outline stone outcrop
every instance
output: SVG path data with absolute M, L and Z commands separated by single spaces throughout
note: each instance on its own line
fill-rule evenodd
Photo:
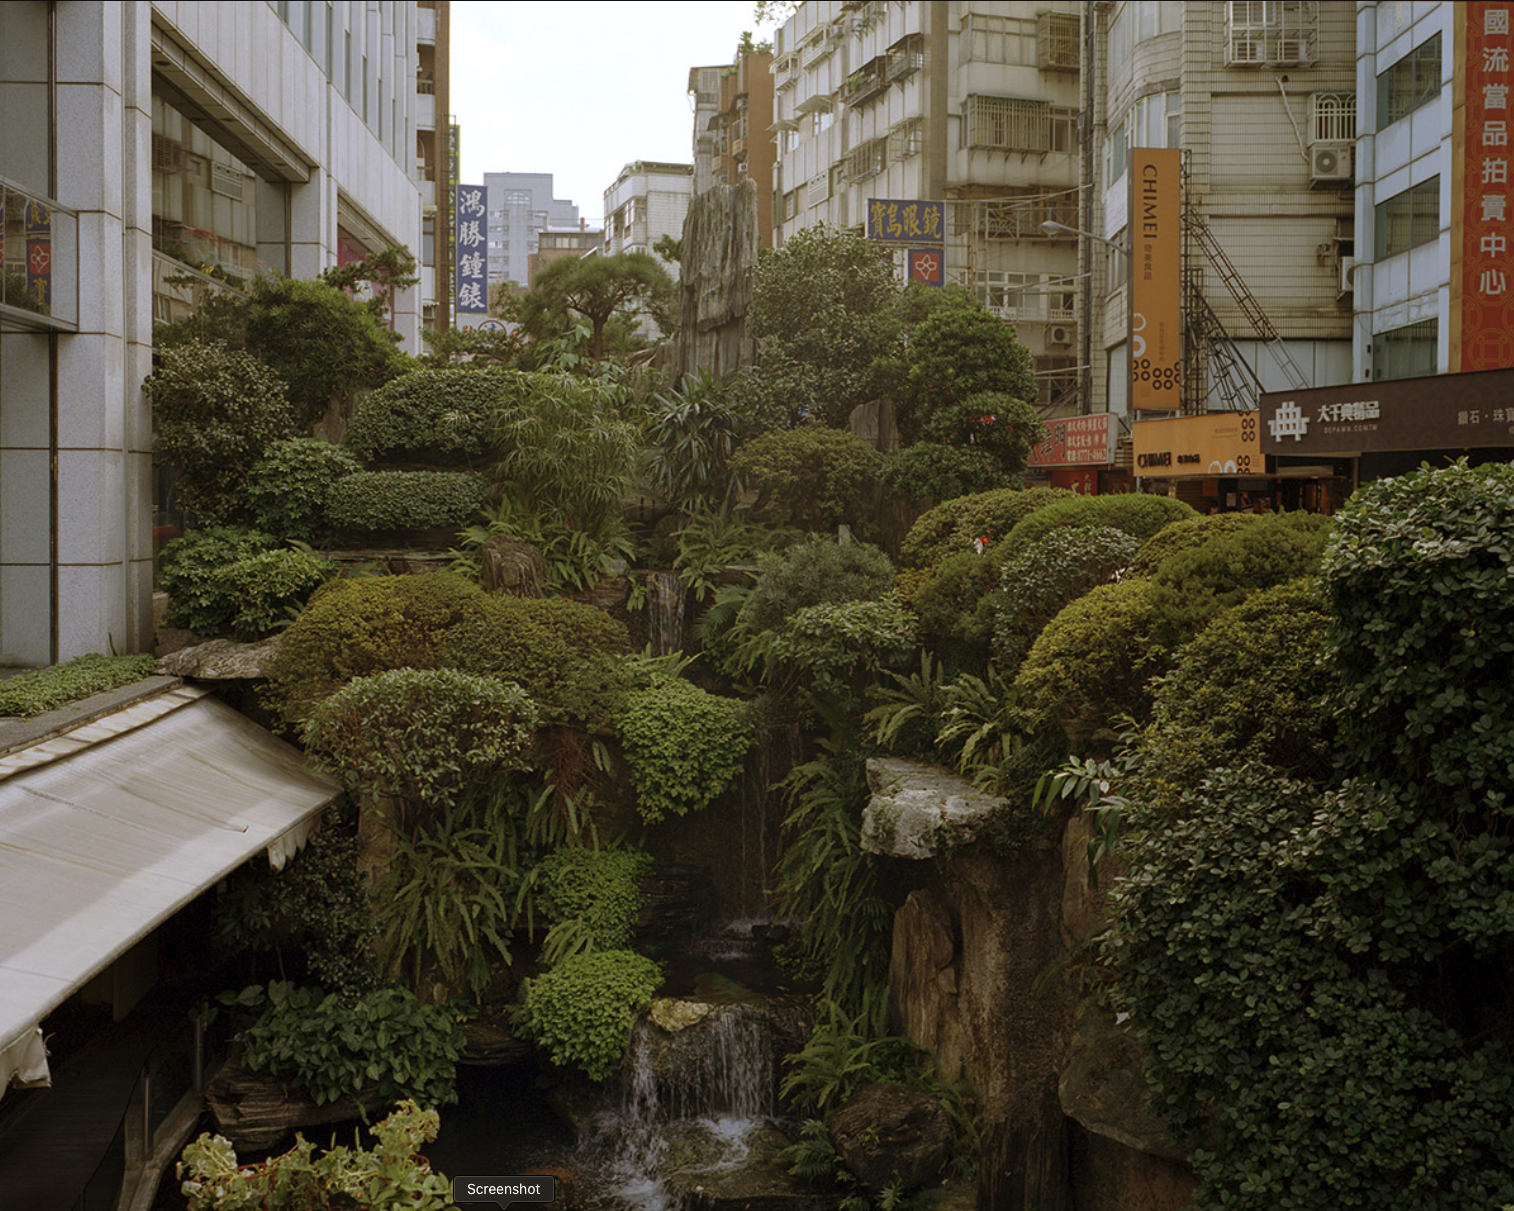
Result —
M 230 1139 L 239 1151 L 271 1150 L 295 1130 L 357 1118 L 377 1118 L 386 1107 L 375 1082 L 368 1085 L 355 1096 L 345 1096 L 321 1106 L 302 1094 L 286 1094 L 277 1080 L 241 1069 L 236 1050 L 211 1079 L 206 1088 L 206 1101 L 215 1119 L 216 1131 Z
M 228 639 L 214 639 L 177 650 L 161 658 L 155 669 L 159 674 L 205 680 L 241 680 L 262 678 L 279 644 L 280 635 L 275 635 L 256 643 L 241 643 Z
M 479 554 L 482 584 L 486 591 L 525 598 L 539 598 L 543 596 L 542 584 L 547 580 L 547 564 L 541 552 L 532 544 L 503 535 L 496 535 L 483 543 Z
M 1118 1022 L 1112 1015 L 1089 1003 L 1083 1004 L 1070 1048 L 1070 1060 L 1059 1081 L 1059 1098 L 1063 1111 L 1093 1134 L 1106 1137 L 1140 1153 L 1182 1162 L 1188 1151 L 1168 1140 L 1165 1125 L 1151 1107 L 1149 1087 L 1144 1074 L 1142 1049 L 1128 1022 Z
M 862 818 L 861 845 L 868 852 L 916 860 L 929 859 L 972 842 L 993 812 L 1007 806 L 1006 800 L 978 791 L 969 781 L 945 769 L 901 758 L 870 758 L 867 763 L 867 779 L 872 796 Z
M 863 1083 L 849 1100 L 829 1117 L 826 1124 L 829 1138 L 849 1170 L 874 1195 L 893 1184 L 906 1191 L 917 1189 L 938 1176 L 952 1155 L 953 1133 L 948 1113 L 937 1098 L 920 1090 L 893 1083 Z
M 791 1141 L 774 1126 L 766 1125 L 751 1131 L 744 1142 L 746 1151 L 739 1164 L 732 1164 L 725 1158 L 726 1142 L 713 1137 L 709 1122 L 691 1121 L 671 1126 L 661 1175 L 677 1204 L 691 1211 L 821 1211 L 835 1205 L 834 1196 L 789 1174 L 789 1161 L 781 1154 Z
M 745 318 L 751 295 L 751 271 L 756 265 L 759 245 L 757 185 L 749 180 L 735 186 L 717 185 L 694 198 L 687 213 L 682 238 L 677 378 L 704 369 L 721 376 L 754 361 L 754 340 L 747 332 Z

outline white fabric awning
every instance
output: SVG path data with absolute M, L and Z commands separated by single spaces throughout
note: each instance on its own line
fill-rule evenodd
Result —
M 0 759 L 0 1055 L 6 1054 L 68 996 L 205 890 L 262 849 L 280 867 L 317 825 L 320 811 L 341 792 L 338 782 L 312 772 L 300 752 L 196 687 L 179 687 Z

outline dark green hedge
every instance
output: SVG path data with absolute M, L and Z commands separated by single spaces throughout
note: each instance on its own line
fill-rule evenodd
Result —
M 350 531 L 384 531 L 465 525 L 482 508 L 488 496 L 487 484 L 481 476 L 465 472 L 422 471 L 356 472 L 332 483 L 326 502 L 327 517 L 334 529 Z

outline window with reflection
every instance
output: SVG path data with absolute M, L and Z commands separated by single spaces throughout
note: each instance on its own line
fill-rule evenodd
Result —
M 155 250 L 233 286 L 255 275 L 258 268 L 256 244 L 256 179 L 247 166 L 187 119 L 162 96 L 153 97 L 152 152 L 153 240 Z

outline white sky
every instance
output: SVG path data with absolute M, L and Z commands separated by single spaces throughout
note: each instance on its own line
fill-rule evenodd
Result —
M 639 158 L 686 163 L 692 160 L 692 113 L 686 89 L 690 67 L 731 62 L 743 29 L 770 40 L 772 28 L 756 26 L 753 0 L 685 0 L 681 2 L 557 0 L 454 0 L 451 6 L 451 108 L 461 128 L 462 183 L 481 184 L 485 172 L 552 172 L 556 198 L 572 200 L 592 227 L 601 224 L 604 194 L 624 165 Z

